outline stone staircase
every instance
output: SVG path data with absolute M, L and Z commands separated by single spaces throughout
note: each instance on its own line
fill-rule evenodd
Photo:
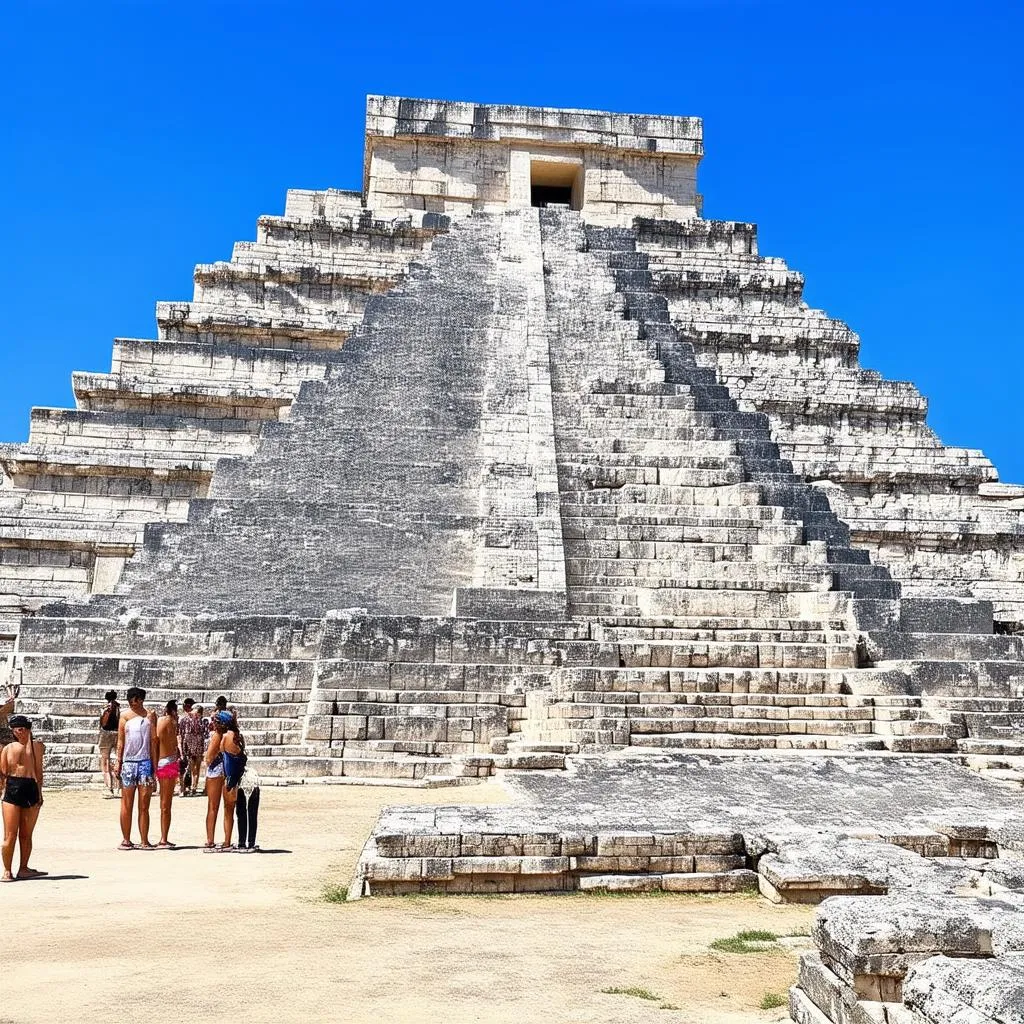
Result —
M 1013 630 L 1024 622 L 1024 560 L 1019 550 L 1024 521 L 1024 488 L 999 483 L 995 469 L 980 451 L 943 445 L 926 423 L 927 401 L 910 382 L 890 381 L 858 365 L 859 338 L 847 325 L 803 303 L 803 278 L 781 260 L 758 256 L 756 227 L 752 224 L 695 220 L 681 223 L 639 218 L 634 224 L 638 247 L 659 293 L 668 303 L 672 322 L 692 342 L 699 365 L 713 369 L 743 410 L 763 412 L 770 421 L 772 437 L 800 475 L 828 491 L 834 510 L 849 526 L 856 544 L 889 568 L 907 595 L 970 597 L 994 601 L 997 619 Z
M 96 777 L 95 727 L 105 689 L 144 686 L 151 707 L 188 695 L 207 704 L 221 693 L 236 707 L 257 765 L 269 777 L 392 780 L 418 785 L 459 783 L 505 768 L 558 769 L 568 755 L 622 748 L 803 751 L 866 750 L 959 754 L 991 772 L 1012 772 L 1022 749 L 1024 653 L 1018 638 L 993 635 L 991 608 L 980 602 L 901 599 L 898 584 L 857 547 L 823 491 L 806 483 L 773 440 L 767 414 L 743 409 L 672 324 L 633 230 L 588 228 L 570 211 L 523 211 L 461 220 L 386 293 L 374 290 L 344 346 L 293 392 L 287 418 L 265 421 L 252 448 L 219 460 L 204 496 L 187 496 L 184 522 L 146 522 L 147 509 L 126 504 L 124 530 L 145 528 L 144 543 L 111 593 L 50 605 L 24 621 L 12 667 L 24 683 L 24 709 L 40 717 L 52 771 L 71 782 Z M 171 416 L 161 444 L 147 439 L 130 458 L 174 458 L 191 452 L 191 426 Z M 232 271 L 223 278 L 241 296 L 250 277 Z M 269 283 L 269 254 L 249 252 Z M 283 343 L 278 322 L 260 338 Z M 97 514 L 88 529 L 109 529 Z M 317 342 L 308 329 L 295 344 Z

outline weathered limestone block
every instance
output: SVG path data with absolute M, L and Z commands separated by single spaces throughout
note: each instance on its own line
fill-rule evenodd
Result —
M 1019 1024 L 1024 1021 L 1024 954 L 1015 954 L 996 959 L 976 960 L 952 959 L 946 956 L 933 957 L 914 966 L 908 973 L 903 986 L 904 1003 L 914 1011 L 915 1019 L 932 1024 Z

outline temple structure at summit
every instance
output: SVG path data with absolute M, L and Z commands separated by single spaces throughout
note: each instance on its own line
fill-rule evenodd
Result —
M 259 217 L 255 241 L 237 242 L 229 261 L 197 266 L 192 300 L 157 303 L 157 339 L 116 338 L 110 373 L 75 373 L 76 409 L 34 408 L 29 441 L 0 451 L 0 573 L 8 670 L 47 725 L 54 767 L 73 780 L 92 770 L 92 703 L 104 689 L 142 682 L 155 695 L 224 690 L 237 706 L 267 770 L 283 774 L 464 778 L 533 754 L 545 765 L 569 752 L 622 747 L 899 750 L 1015 757 L 1023 753 L 1024 489 L 1002 484 L 981 452 L 945 446 L 925 424 L 926 402 L 913 386 L 859 367 L 855 332 L 802 301 L 803 277 L 778 258 L 760 256 L 753 224 L 702 220 L 696 173 L 703 151 L 700 119 L 368 97 L 363 192 L 291 190 L 283 216 Z

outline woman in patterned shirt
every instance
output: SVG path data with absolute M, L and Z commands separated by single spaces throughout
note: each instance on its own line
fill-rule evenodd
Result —
M 178 727 L 179 747 L 182 760 L 186 763 L 186 770 L 181 772 L 181 795 L 195 795 L 197 791 L 202 760 L 205 750 L 207 729 L 199 712 L 194 707 L 195 703 L 192 698 L 186 698 L 183 703 L 183 712 L 179 717 Z M 186 778 L 190 778 L 191 789 L 186 793 Z

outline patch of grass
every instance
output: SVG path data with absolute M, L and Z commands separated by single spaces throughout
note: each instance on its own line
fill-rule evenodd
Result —
M 765 992 L 759 1004 L 759 1008 L 763 1010 L 774 1009 L 785 1006 L 787 1002 L 786 998 L 782 995 L 772 992 Z
M 749 929 L 738 932 L 733 936 L 714 940 L 710 944 L 710 948 L 715 951 L 738 954 L 744 954 L 771 951 L 764 949 L 766 945 L 774 944 L 778 937 L 774 932 L 757 929 Z
M 710 949 L 720 952 L 743 954 L 760 951 L 759 949 L 733 936 L 714 940 L 710 944 Z
M 630 987 L 610 987 L 601 990 L 602 994 L 621 995 L 625 995 L 649 1001 L 660 1002 L 662 997 L 645 988 L 634 986 Z
M 682 1008 L 674 1004 L 668 1003 L 663 1003 L 657 1008 L 660 1010 L 678 1010 Z
M 333 904 L 343 904 L 347 902 L 348 890 L 348 886 L 336 885 L 327 885 L 324 889 L 322 895 L 322 899 L 326 902 Z

